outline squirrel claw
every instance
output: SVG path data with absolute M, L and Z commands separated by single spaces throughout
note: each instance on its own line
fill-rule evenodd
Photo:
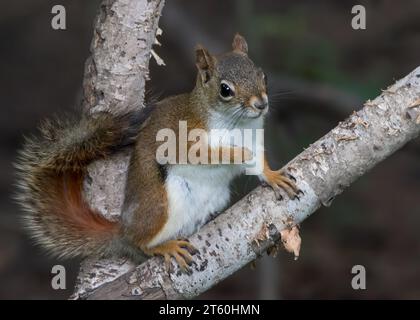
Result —
M 292 174 L 288 173 L 281 173 L 286 176 L 287 176 L 287 177 L 295 182 L 298 181 L 296 179 Z
M 192 245 L 189 240 L 190 239 L 184 238 L 179 240 L 183 242 L 183 243 L 187 243 L 188 244 L 184 244 L 186 250 L 188 250 L 188 252 L 192 255 L 198 254 L 199 252 L 199 250 Z
M 277 185 L 271 185 L 273 186 L 267 185 L 270 186 L 272 188 L 275 194 L 276 199 L 279 201 L 283 200 L 283 197 L 280 190 L 282 189 Z

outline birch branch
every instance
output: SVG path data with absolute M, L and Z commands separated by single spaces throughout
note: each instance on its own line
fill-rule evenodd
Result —
M 143 108 L 145 83 L 148 78 L 148 66 L 153 44 L 155 43 L 158 30 L 158 22 L 164 4 L 164 0 L 104 0 L 101 5 L 94 26 L 94 32 L 91 47 L 91 55 L 86 62 L 83 86 L 84 90 L 84 111 L 88 113 L 107 111 L 117 113 L 123 109 Z M 85 196 L 90 205 L 98 210 L 108 218 L 113 219 L 118 218 L 124 195 L 119 191 L 124 189 L 129 156 L 129 151 L 116 155 L 106 160 L 94 162 L 89 166 L 87 176 L 85 180 Z
M 148 78 L 148 67 L 153 45 L 159 32 L 158 23 L 164 4 L 164 0 L 102 0 L 94 25 L 93 37 L 90 50 L 92 55 L 86 60 L 83 87 L 83 112 L 92 114 L 102 111 L 118 112 L 125 109 L 138 108 L 143 108 L 145 84 Z M 89 166 L 84 185 L 84 194 L 89 204 L 111 219 L 118 218 L 123 199 L 123 194 L 130 151 L 128 151 L 94 163 Z M 100 279 L 90 276 L 96 271 L 90 270 L 86 273 L 80 273 L 80 283 L 91 285 Z M 114 273 L 111 267 L 107 272 L 108 279 Z M 118 267 L 125 268 L 118 262 Z
M 174 272 L 167 274 L 162 258 L 152 258 L 141 265 L 136 267 L 125 261 L 113 261 L 89 262 L 84 266 L 85 270 L 93 271 L 89 277 L 95 281 L 88 280 L 87 271 L 76 289 L 74 298 L 87 299 L 174 299 L 193 298 L 206 291 L 250 262 L 262 255 L 293 227 L 299 224 L 322 205 L 329 206 L 335 197 L 354 181 L 373 167 L 420 134 L 420 66 L 411 73 L 391 86 L 373 101 L 368 101 L 360 111 L 354 112 L 351 116 L 309 147 L 286 165 L 285 169 L 296 177 L 298 186 L 305 194 L 298 200 L 289 200 L 286 195 L 284 200 L 278 202 L 270 188 L 258 187 L 253 191 L 205 226 L 189 239 L 201 252 L 196 256 L 191 275 L 181 273 L 174 264 Z

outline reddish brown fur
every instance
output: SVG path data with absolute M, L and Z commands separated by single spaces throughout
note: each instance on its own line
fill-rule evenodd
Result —
M 77 229 L 79 234 L 93 235 L 96 236 L 102 234 L 109 236 L 109 235 L 118 231 L 118 224 L 105 218 L 97 211 L 89 207 L 82 195 L 83 178 L 82 174 L 78 173 L 68 173 L 57 177 L 56 181 L 57 185 L 53 187 L 56 191 L 56 196 L 52 198 L 51 208 L 55 209 L 57 215 L 61 215 L 63 219 L 72 224 L 75 229 Z
M 86 241 L 90 241 L 89 248 L 100 248 L 109 240 L 118 234 L 119 228 L 119 224 L 105 218 L 97 211 L 89 207 L 82 195 L 83 180 L 83 176 L 82 172 L 67 172 L 60 174 L 53 174 L 42 184 L 45 189 L 40 191 L 45 194 L 50 193 L 50 196 L 43 205 L 44 216 L 54 216 L 57 224 L 50 224 L 45 226 L 47 232 L 52 233 L 57 232 L 57 229 L 63 228 L 62 232 L 66 232 L 66 237 L 71 238 L 74 244 L 80 243 L 81 246 Z M 94 250 L 99 254 L 98 250 Z

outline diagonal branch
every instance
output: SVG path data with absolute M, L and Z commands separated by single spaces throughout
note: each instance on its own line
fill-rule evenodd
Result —
M 92 262 L 87 263 L 74 297 L 85 299 L 175 299 L 196 297 L 261 255 L 281 238 L 281 232 L 299 224 L 322 205 L 330 205 L 333 199 L 355 180 L 373 167 L 420 134 L 420 106 L 416 102 L 420 97 L 420 66 L 411 73 L 397 82 L 372 101 L 368 101 L 360 111 L 356 112 L 308 148 L 285 166 L 285 169 L 296 177 L 298 186 L 305 194 L 298 200 L 287 200 L 277 201 L 270 189 L 262 187 L 257 188 L 204 227 L 189 239 L 201 251 L 195 258 L 196 263 L 193 267 L 191 275 L 181 274 L 175 265 L 175 272 L 168 274 L 161 258 L 153 258 L 137 267 L 123 261 L 119 263 L 110 261 Z M 96 284 L 89 280 L 85 270 L 89 270 L 91 277 L 97 280 Z

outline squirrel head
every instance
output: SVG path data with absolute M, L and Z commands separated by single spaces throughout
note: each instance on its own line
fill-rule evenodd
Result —
M 231 117 L 246 119 L 255 119 L 264 116 L 268 110 L 267 83 L 266 76 L 261 68 L 257 67 L 248 56 L 248 46 L 246 40 L 241 35 L 235 34 L 232 45 L 232 51 L 219 55 L 211 55 L 207 49 L 200 45 L 196 46 L 196 65 L 198 70 L 196 86 L 194 90 L 200 101 L 213 110 Z

